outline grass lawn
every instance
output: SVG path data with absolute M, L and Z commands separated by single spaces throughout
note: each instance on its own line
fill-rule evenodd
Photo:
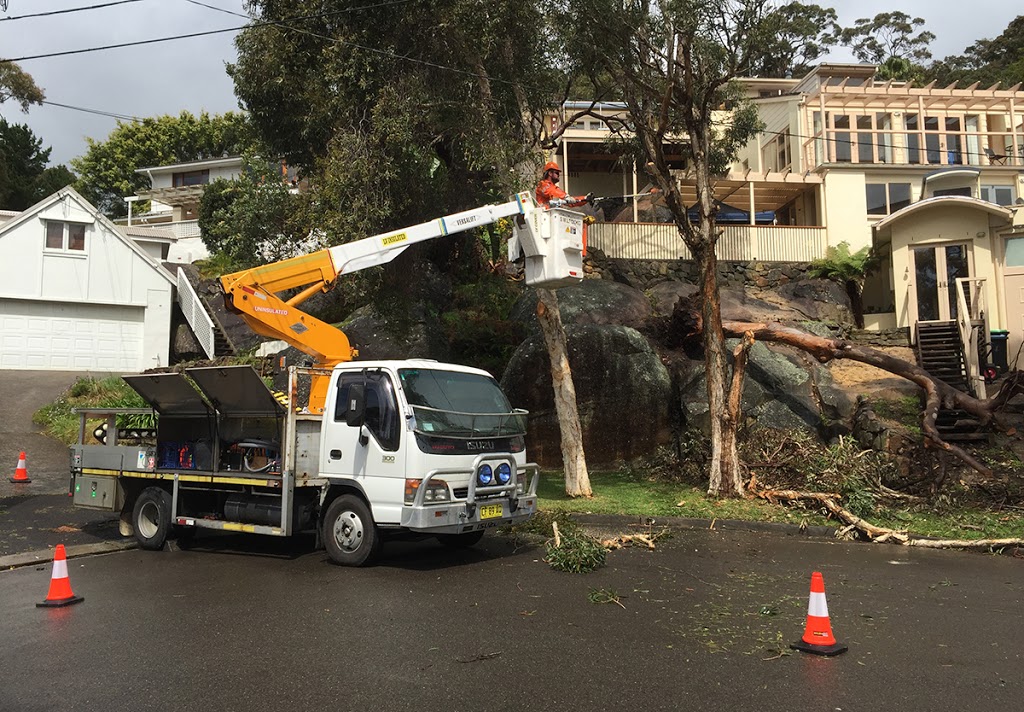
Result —
M 554 514 L 564 513 L 612 514 L 657 517 L 669 516 L 708 519 L 733 519 L 815 525 L 837 526 L 837 522 L 812 510 L 774 505 L 762 499 L 718 500 L 708 497 L 704 489 L 692 485 L 647 479 L 632 471 L 589 472 L 594 495 L 592 499 L 570 498 L 565 494 L 564 478 L 561 472 L 543 471 L 538 489 L 540 510 Z M 908 531 L 914 535 L 955 539 L 1008 538 L 1024 536 L 1024 512 L 1013 510 L 999 511 L 975 507 L 937 508 L 920 506 L 897 509 L 879 507 L 865 519 L 879 526 Z

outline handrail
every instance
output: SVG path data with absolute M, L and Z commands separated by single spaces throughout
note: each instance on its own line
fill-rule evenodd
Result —
M 721 234 L 716 244 L 718 260 L 747 262 L 753 260 L 787 262 L 808 262 L 825 257 L 827 249 L 827 228 L 819 226 L 720 224 Z M 588 227 L 588 245 L 604 252 L 609 259 L 624 259 L 670 261 L 692 259 L 692 255 L 680 236 L 674 223 L 619 223 L 595 222 Z
M 184 315 L 196 338 L 209 359 L 213 359 L 215 355 L 215 331 L 213 321 L 206 311 L 205 307 L 182 269 L 179 269 L 177 275 L 177 286 L 178 302 Z
M 987 311 L 985 301 L 985 278 L 955 278 L 955 285 L 958 310 L 957 317 L 957 324 L 967 369 L 968 382 L 973 387 L 975 396 L 982 399 L 987 398 L 984 379 L 981 374 L 980 353 L 979 343 L 983 334 L 987 336 L 988 330 Z

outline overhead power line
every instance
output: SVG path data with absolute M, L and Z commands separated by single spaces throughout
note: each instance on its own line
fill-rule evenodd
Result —
M 19 57 L 0 60 L 0 62 L 21 62 L 31 60 L 80 54 L 126 47 L 152 44 L 172 41 L 189 38 L 232 32 L 242 30 L 245 26 L 235 27 L 180 35 L 169 37 L 159 38 L 95 47 Z
M 115 0 L 117 1 L 76 8 L 72 8 L 8 17 L 0 18 L 0 22 L 8 22 L 17 20 L 58 15 L 93 10 L 119 5 L 133 3 L 143 1 L 141 0 Z
M 71 110 L 87 113 L 128 121 L 143 121 L 140 117 L 95 109 L 75 106 L 47 100 L 42 100 L 42 104 L 54 106 Z

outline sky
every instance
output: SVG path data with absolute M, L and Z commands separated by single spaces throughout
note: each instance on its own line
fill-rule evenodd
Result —
M 21 68 L 31 74 L 53 104 L 32 107 L 27 115 L 13 101 L 0 105 L 0 113 L 9 123 L 26 123 L 51 151 L 50 164 L 66 163 L 87 150 L 86 136 L 102 142 L 116 126 L 117 119 L 53 105 L 60 104 L 123 116 L 142 117 L 205 111 L 216 113 L 239 109 L 225 65 L 235 59 L 234 39 L 236 31 L 102 51 L 19 61 Z M 77 12 L 14 20 L 19 16 L 104 4 L 117 0 L 6 0 L 0 0 L 0 57 L 17 58 L 238 27 L 246 20 L 223 11 L 245 14 L 243 0 L 139 0 Z M 978 39 L 998 37 L 1015 16 L 1024 12 L 1013 0 L 835 0 L 818 0 L 817 4 L 836 8 L 842 26 L 850 26 L 859 18 L 895 10 L 925 19 L 924 28 L 938 36 L 931 47 L 935 59 L 959 53 Z M 854 61 L 848 50 L 839 49 L 826 59 L 833 61 Z

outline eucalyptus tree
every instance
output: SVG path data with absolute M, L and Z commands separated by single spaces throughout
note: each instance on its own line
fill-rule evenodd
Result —
M 724 174 L 740 148 L 762 129 L 754 108 L 744 101 L 733 79 L 748 72 L 757 48 L 766 42 L 773 26 L 768 20 L 774 8 L 760 0 L 565 0 L 561 26 L 566 60 L 571 72 L 584 75 L 599 94 L 619 97 L 627 107 L 629 118 L 624 140 L 631 142 L 652 183 L 662 192 L 680 237 L 691 251 L 699 273 L 701 338 L 704 352 L 711 435 L 711 455 L 709 463 L 709 493 L 738 496 L 744 488 L 736 444 L 737 413 L 727 408 L 727 361 L 722 327 L 715 247 L 720 233 L 716 225 L 714 191 L 716 176 Z M 681 152 L 693 177 L 696 199 L 694 221 L 669 156 Z

